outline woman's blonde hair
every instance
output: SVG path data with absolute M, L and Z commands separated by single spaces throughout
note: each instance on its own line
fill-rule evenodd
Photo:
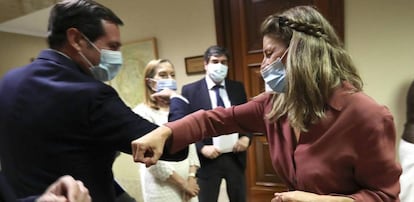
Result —
M 144 99 L 143 103 L 149 106 L 154 109 L 159 109 L 159 105 L 158 104 L 155 100 L 151 98 L 151 94 L 155 93 L 155 92 L 152 87 L 148 84 L 147 79 L 153 79 L 156 75 L 157 71 L 161 64 L 166 63 L 168 63 L 174 68 L 173 64 L 167 59 L 154 59 L 149 62 L 146 66 L 144 70 L 144 74 L 143 83 L 145 87 L 145 90 Z
M 270 16 L 262 23 L 261 30 L 262 35 L 284 42 L 288 48 L 286 67 L 286 74 L 287 84 L 285 93 L 277 94 L 273 95 L 273 106 L 271 111 L 267 114 L 267 118 L 274 121 L 287 114 L 291 126 L 306 132 L 310 124 L 316 123 L 323 118 L 327 105 L 328 100 L 336 87 L 340 86 L 343 81 L 348 81 L 355 87 L 354 91 L 362 91 L 363 83 L 349 55 L 344 49 L 342 44 L 329 22 L 316 10 L 309 6 L 299 6 L 287 10 L 280 14 L 275 14 Z

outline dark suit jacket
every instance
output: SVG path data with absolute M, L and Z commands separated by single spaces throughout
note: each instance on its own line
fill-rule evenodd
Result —
M 205 78 L 197 81 L 183 86 L 182 91 L 182 95 L 189 100 L 189 107 L 188 109 L 191 113 L 201 109 L 208 110 L 212 108 L 212 105 L 210 100 L 209 91 Z M 247 102 L 247 98 L 243 84 L 240 82 L 226 79 L 225 83 L 227 92 L 231 105 L 239 105 Z M 198 142 L 196 144 L 199 155 L 201 166 L 211 163 L 212 160 L 205 157 L 201 154 L 201 148 L 205 145 L 212 145 L 212 138 L 208 138 Z M 241 152 L 236 154 L 233 153 L 238 160 L 241 166 L 245 169 L 246 163 L 246 152 Z M 241 134 L 238 136 L 246 136 L 251 138 L 251 134 Z
M 34 202 L 37 198 L 37 196 L 31 196 L 26 198 L 18 199 L 16 197 L 14 192 L 6 180 L 1 171 L 0 174 L 0 202 Z
M 131 141 L 153 130 L 156 126 L 137 115 L 128 107 L 124 103 L 113 88 L 83 73 L 73 61 L 53 50 L 46 50 L 41 52 L 38 58 L 33 62 L 25 67 L 13 69 L 4 76 L 0 83 L 0 155 L 2 171 L 18 197 L 41 194 L 50 184 L 63 175 L 71 175 L 76 179 L 81 180 L 90 191 L 93 201 L 114 201 L 115 196 L 113 182 L 112 165 L 114 161 L 116 151 L 131 153 Z M 186 157 L 186 151 L 174 156 L 163 156 L 166 160 L 170 159 L 180 160 Z
M 401 138 L 408 142 L 413 143 L 414 143 L 414 82 L 412 82 L 409 88 L 406 98 L 406 122 L 404 126 L 404 130 Z
M 10 186 L 0 171 L 0 201 L 3 202 L 14 202 L 16 201 L 16 197 L 13 190 L 12 190 Z

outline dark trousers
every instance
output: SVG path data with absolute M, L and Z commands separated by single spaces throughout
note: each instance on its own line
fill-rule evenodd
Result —
M 246 187 L 245 170 L 231 153 L 226 153 L 221 155 L 217 158 L 212 161 L 207 165 L 202 165 L 198 172 L 198 182 L 200 189 L 198 197 L 200 202 L 213 202 L 217 201 L 220 189 L 220 185 L 223 178 L 226 180 L 226 189 L 230 202 L 246 202 Z

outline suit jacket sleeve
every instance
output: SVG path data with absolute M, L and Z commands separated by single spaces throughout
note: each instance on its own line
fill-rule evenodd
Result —
M 18 202 L 35 202 L 35 200 L 39 197 L 37 196 L 30 196 L 25 198 L 17 199 L 14 193 L 14 192 L 6 180 L 2 173 L 0 173 L 0 201 L 11 202 L 17 201 Z
M 95 95 L 94 99 L 95 99 L 90 110 L 89 119 L 93 134 L 104 136 L 106 141 L 112 145 L 118 146 L 117 150 L 132 154 L 131 145 L 131 141 L 143 136 L 158 127 L 157 125 L 150 122 L 135 113 L 128 107 L 124 103 L 114 91 L 110 88 L 101 88 L 101 91 Z M 188 148 L 176 153 L 173 154 L 169 152 L 169 140 L 168 140 L 161 159 L 164 160 L 179 161 L 185 159 L 188 153 Z
M 173 97 L 170 102 L 170 109 L 169 114 L 168 121 L 174 121 L 182 118 L 188 114 L 190 113 L 190 111 L 189 104 L 187 103 L 183 100 L 178 97 Z
M 207 92 L 207 88 L 206 84 L 204 87 L 204 81 L 200 80 L 195 83 L 188 85 L 183 86 L 182 90 L 182 94 L 185 98 L 189 100 L 188 111 L 188 113 L 192 113 L 200 109 L 211 109 L 211 104 L 208 98 L 208 94 L 202 94 Z M 196 142 L 195 146 L 198 153 L 201 153 L 201 149 L 206 145 L 210 145 L 212 144 L 212 140 L 211 138 L 207 138 Z M 204 102 L 202 103 L 198 101 L 201 101 L 196 99 L 199 99 L 203 98 Z

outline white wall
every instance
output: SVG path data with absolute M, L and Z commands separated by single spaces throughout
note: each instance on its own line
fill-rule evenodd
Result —
M 414 26 L 413 22 L 414 16 L 414 1 L 404 0 L 391 1 L 387 0 L 347 0 L 345 3 L 345 44 L 360 71 L 365 84 L 365 92 L 381 103 L 389 107 L 394 116 L 397 130 L 398 137 L 402 133 L 405 116 L 406 103 L 405 102 L 406 95 L 409 85 L 414 78 Z
M 1 60 L 0 69 L 0 78 L 10 69 L 14 67 L 22 66 L 26 64 L 30 63 L 31 59 L 37 57 L 39 50 L 43 49 L 47 47 L 45 39 L 41 38 L 24 35 L 0 32 L 0 44 L 2 44 L 0 47 L 0 62 Z
M 202 55 L 207 47 L 216 44 L 213 4 L 213 0 L 176 0 L 172 1 L 160 0 L 133 0 L 119 0 L 115 1 L 111 0 L 98 0 L 103 4 L 109 7 L 123 19 L 125 25 L 121 30 L 121 36 L 124 43 L 132 42 L 139 39 L 151 37 L 155 37 L 157 41 L 159 57 L 170 59 L 175 66 L 177 80 L 180 90 L 182 85 L 200 79 L 201 75 L 187 76 L 185 72 L 184 58 L 192 56 Z

